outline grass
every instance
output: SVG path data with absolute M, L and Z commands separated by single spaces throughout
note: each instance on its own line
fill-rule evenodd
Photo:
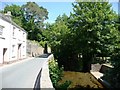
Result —
M 71 83 L 68 88 L 68 90 L 71 88 L 104 88 L 101 83 L 100 83 L 89 73 L 75 72 L 68 71 L 64 71 L 62 80 L 61 80 L 57 83 L 61 84 L 65 82 L 66 81 L 71 81 Z

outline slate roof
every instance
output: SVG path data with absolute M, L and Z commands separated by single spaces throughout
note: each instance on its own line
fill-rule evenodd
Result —
M 8 18 L 8 16 L 1 13 L 0 14 L 0 18 L 10 23 L 18 28 L 23 31 L 27 33 L 27 31 L 26 31 L 14 22 L 12 20 L 10 16 Z

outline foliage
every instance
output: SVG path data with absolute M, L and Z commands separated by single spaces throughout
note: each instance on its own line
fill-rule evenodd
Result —
M 113 51 L 115 46 L 117 46 L 117 42 L 119 34 L 117 28 L 117 24 L 115 20 L 117 19 L 117 15 L 111 10 L 111 5 L 107 2 L 77 2 L 73 4 L 73 11 L 75 11 L 71 14 L 69 23 L 70 23 L 69 27 L 71 28 L 71 31 L 74 35 L 74 37 L 73 37 L 76 44 L 75 45 L 78 49 L 77 48 L 77 53 L 79 54 L 81 53 L 83 57 L 82 56 L 83 67 L 83 71 L 90 71 L 90 63 L 92 62 L 93 58 L 94 55 L 101 56 L 109 56 L 112 52 Z
M 112 76 L 110 83 L 117 88 L 120 88 L 120 50 L 118 54 L 113 56 L 112 59 L 112 63 L 113 61 L 112 65 L 113 63 L 114 68 L 110 73 L 111 78 Z
M 59 80 L 61 80 L 62 75 L 63 71 L 63 67 L 59 68 L 57 61 L 58 60 L 51 60 L 49 63 L 49 69 L 51 80 L 53 84 L 54 87 L 56 87 Z
M 69 80 L 70 81 L 66 80 L 63 84 L 58 84 L 56 88 L 56 90 L 62 90 L 60 89 L 64 90 L 68 90 L 67 89 L 72 82 Z
M 46 9 L 42 7 L 40 7 L 34 2 L 26 2 L 28 3 L 22 6 L 22 10 L 24 11 L 23 15 L 26 22 L 30 24 L 34 24 L 37 25 L 38 28 L 43 28 L 43 21 L 47 19 L 48 17 L 47 18 L 48 13 Z
M 59 66 L 62 66 L 63 65 L 65 70 L 78 70 L 79 68 L 79 63 L 77 58 L 76 60 L 76 55 L 77 55 L 74 49 L 75 49 L 74 46 L 73 42 L 74 42 L 72 38 L 70 38 L 74 35 L 71 35 L 70 30 L 68 27 L 68 19 L 69 19 L 67 15 L 63 14 L 62 16 L 58 16 L 55 22 L 56 23 L 51 24 L 47 24 L 46 28 L 47 29 L 43 31 L 43 35 L 46 36 L 45 39 L 50 46 L 52 51 L 52 52 L 57 60 L 58 60 Z M 74 59 L 74 63 L 73 61 Z M 76 67 L 77 65 L 77 69 Z
M 13 4 L 11 5 L 7 5 L 2 12 L 5 13 L 8 11 L 11 11 L 13 21 L 15 22 L 20 26 L 25 29 L 28 33 L 28 39 L 33 40 L 39 41 L 39 43 L 42 39 L 43 40 L 42 30 L 46 29 L 44 27 L 44 23 L 43 23 L 48 17 L 48 13 L 47 9 L 43 8 L 44 7 L 39 6 L 34 2 L 27 2 L 25 5 L 19 6 Z
M 118 24 L 116 23 L 117 17 L 116 12 L 115 14 L 113 10 L 111 10 L 111 4 L 110 4 L 107 2 L 101 3 L 103 2 L 75 2 L 77 3 L 73 3 L 73 13 L 71 13 L 70 17 L 66 16 L 67 15 L 58 16 L 56 20 L 52 25 L 48 25 L 47 28 L 43 33 L 44 37 L 45 35 L 46 40 L 51 47 L 52 51 L 57 59 L 60 65 L 64 65 L 64 68 L 67 70 L 75 70 L 75 68 L 79 70 L 81 70 L 77 68 L 81 66 L 79 65 L 83 65 L 83 72 L 90 71 L 91 63 L 94 58 L 95 61 L 95 56 L 103 57 L 107 56 L 108 57 L 111 55 L 114 50 L 115 47 L 118 47 L 119 35 L 118 29 Z
M 42 35 L 42 30 L 44 30 L 44 23 L 43 25 L 44 19 L 45 21 L 48 17 L 47 18 L 48 13 L 46 9 L 42 7 L 40 7 L 34 2 L 27 2 L 27 4 L 26 4 L 21 7 L 23 12 L 23 18 L 24 16 L 23 21 L 23 25 L 24 29 L 28 31 L 29 36 L 28 37 L 29 39 L 34 40 L 41 41 L 43 36 Z
M 42 40 L 38 43 L 43 47 L 45 47 L 45 43 L 46 43 L 48 42 Z
M 22 26 L 22 18 L 21 20 L 22 16 L 22 12 L 23 13 L 20 6 L 13 4 L 11 5 L 7 5 L 4 9 L 2 13 L 7 13 L 9 10 L 11 12 L 12 18 L 14 22 L 15 22 L 20 26 Z
M 116 88 L 120 88 L 120 54 L 120 49 L 118 49 L 119 51 L 115 52 L 117 53 L 113 52 L 115 53 L 111 56 L 111 61 L 114 68 L 111 69 L 107 72 L 106 73 L 104 77 L 102 78 L 104 79 L 110 83 L 112 87 Z M 111 77 L 112 77 L 112 78 L 111 79 Z
M 45 36 L 47 41 L 49 42 L 50 46 L 54 48 L 55 47 L 59 45 L 60 45 L 61 40 L 69 30 L 67 27 L 66 22 L 65 20 L 64 22 L 63 16 L 65 18 L 69 18 L 64 14 L 62 17 L 58 16 L 54 24 L 50 25 L 51 24 L 47 24 L 46 30 L 43 31 L 43 35 Z
M 78 56 L 82 56 L 83 71 L 89 71 L 90 69 L 90 64 L 94 58 L 93 56 L 107 56 L 111 55 L 114 48 L 118 46 L 118 42 L 119 34 L 117 28 L 118 27 L 116 22 L 117 16 L 111 9 L 111 5 L 107 2 L 102 3 L 100 2 L 92 2 L 94 3 L 88 2 L 77 2 L 73 4 L 73 12 L 70 17 L 68 17 L 65 15 L 61 16 L 63 17 L 58 16 L 54 24 L 48 26 L 47 30 L 44 33 L 43 31 L 44 37 L 45 35 L 47 39 L 46 39 L 50 45 L 55 56 L 60 64 L 64 65 L 65 69 L 67 68 L 69 70 L 76 70 L 72 68 L 78 68 L 79 66 L 79 62 L 81 61 L 81 57 Z
M 110 58 L 111 63 L 114 68 L 111 69 L 107 72 L 106 73 L 103 78 L 104 79 L 108 81 L 111 85 L 112 87 L 116 88 L 120 88 L 120 37 L 119 35 L 117 41 L 116 39 L 117 42 L 114 48 L 114 51 L 112 52 L 111 59 Z M 118 26 L 118 30 L 120 30 L 119 28 L 120 26 L 120 22 L 119 24 L 120 20 L 120 16 L 118 16 L 118 22 L 117 20 Z M 120 31 L 117 33 L 120 34 Z
M 49 67 L 50 77 L 53 84 L 54 88 L 56 88 L 56 90 L 58 90 L 62 88 L 63 90 L 67 90 L 68 87 L 71 83 L 71 81 L 65 81 L 64 83 L 60 84 L 57 82 L 60 81 L 62 79 L 63 75 L 63 67 L 61 67 L 59 68 L 57 60 L 51 60 L 49 63 Z

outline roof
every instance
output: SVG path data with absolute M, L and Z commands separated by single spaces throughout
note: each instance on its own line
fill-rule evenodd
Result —
M 26 31 L 21 27 L 14 22 L 13 23 L 12 19 L 9 18 L 5 15 L 1 13 L 0 14 L 0 18 L 10 23 L 23 31 L 27 33 L 27 31 Z

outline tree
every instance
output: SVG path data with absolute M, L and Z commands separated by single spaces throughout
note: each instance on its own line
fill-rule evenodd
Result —
M 71 14 L 70 19 L 71 19 L 69 23 L 70 23 L 69 27 L 70 27 L 72 31 L 70 32 L 74 33 L 74 37 L 73 37 L 76 43 L 76 47 L 78 48 L 77 52 L 78 54 L 82 54 L 83 70 L 85 72 L 89 72 L 90 70 L 92 60 L 94 55 L 100 55 L 107 56 L 111 54 L 108 52 L 112 52 L 114 48 L 113 48 L 119 35 L 118 33 L 117 26 L 115 20 L 117 15 L 111 10 L 111 5 L 107 2 L 77 2 L 73 4 L 73 11 L 75 11 Z
M 10 11 L 12 15 L 12 20 L 27 31 L 28 33 L 28 39 L 39 41 L 41 41 L 43 37 L 42 32 L 43 29 L 44 31 L 44 19 L 45 21 L 48 17 L 48 13 L 47 9 L 43 8 L 44 7 L 40 7 L 34 2 L 26 2 L 28 3 L 24 5 L 20 7 L 20 6 L 12 4 L 13 5 L 7 5 L 2 12 L 5 13 L 7 13 L 7 11 Z
M 22 11 L 20 6 L 13 4 L 11 5 L 9 5 L 5 6 L 4 11 L 3 9 L 3 13 L 8 13 L 6 12 L 10 11 L 12 16 L 12 20 L 18 24 L 20 26 L 22 26 Z
M 43 34 L 46 38 L 47 43 L 48 43 L 51 48 L 52 52 L 57 60 L 58 60 L 59 66 L 62 66 L 63 64 L 64 68 L 65 69 L 70 66 L 70 63 L 67 62 L 69 62 L 67 58 L 68 57 L 70 57 L 71 50 L 69 53 L 67 49 L 67 52 L 65 48 L 69 48 L 71 47 L 67 46 L 68 45 L 64 43 L 64 40 L 67 41 L 66 39 L 67 39 L 69 31 L 70 31 L 68 28 L 67 24 L 68 16 L 64 14 L 61 16 L 60 15 L 56 18 L 55 23 L 51 24 L 47 24 L 46 26 L 46 30 L 43 31 Z
M 48 17 L 48 13 L 47 9 L 43 8 L 44 7 L 40 7 L 34 2 L 26 2 L 28 3 L 22 6 L 23 16 L 24 17 L 23 20 L 23 27 L 26 28 L 24 29 L 28 31 L 29 37 L 27 38 L 34 40 L 40 41 L 42 36 L 42 31 L 44 28 L 44 23 L 43 25 L 44 19 L 45 21 Z
M 54 54 L 54 56 L 58 61 L 59 66 L 61 67 L 63 65 L 65 70 L 77 70 L 79 69 L 79 65 L 77 56 L 75 48 L 77 47 L 74 47 L 74 42 L 75 42 L 73 38 L 70 38 L 74 36 L 70 31 L 70 28 L 68 28 L 68 23 L 69 17 L 67 15 L 63 14 L 61 17 L 60 15 L 56 18 L 55 23 L 51 24 L 47 24 L 46 26 L 46 30 L 43 31 L 43 35 L 44 35 L 46 39 L 45 39 L 50 46 L 53 54 Z
M 66 22 L 63 18 L 64 17 L 64 18 L 68 18 L 67 17 L 64 13 L 64 15 L 63 14 L 61 18 L 61 16 L 58 16 L 55 22 L 56 23 L 50 24 L 52 25 L 48 24 L 47 25 L 46 30 L 43 31 L 43 34 L 48 42 L 49 42 L 50 47 L 51 45 L 52 50 L 55 50 L 55 47 L 59 45 L 60 45 L 62 39 L 69 30 L 67 27 Z
M 116 41 L 117 41 L 116 45 L 114 47 L 114 51 L 112 52 L 111 59 L 110 60 L 113 67 L 112 69 L 108 70 L 108 72 L 106 72 L 103 78 L 104 79 L 110 83 L 112 87 L 116 88 L 120 88 L 120 67 L 119 69 L 120 66 L 120 36 L 117 37 L 119 37 Z M 120 22 L 119 24 L 120 20 L 120 16 L 118 14 L 118 19 L 116 20 L 119 32 L 117 33 L 120 35 Z

